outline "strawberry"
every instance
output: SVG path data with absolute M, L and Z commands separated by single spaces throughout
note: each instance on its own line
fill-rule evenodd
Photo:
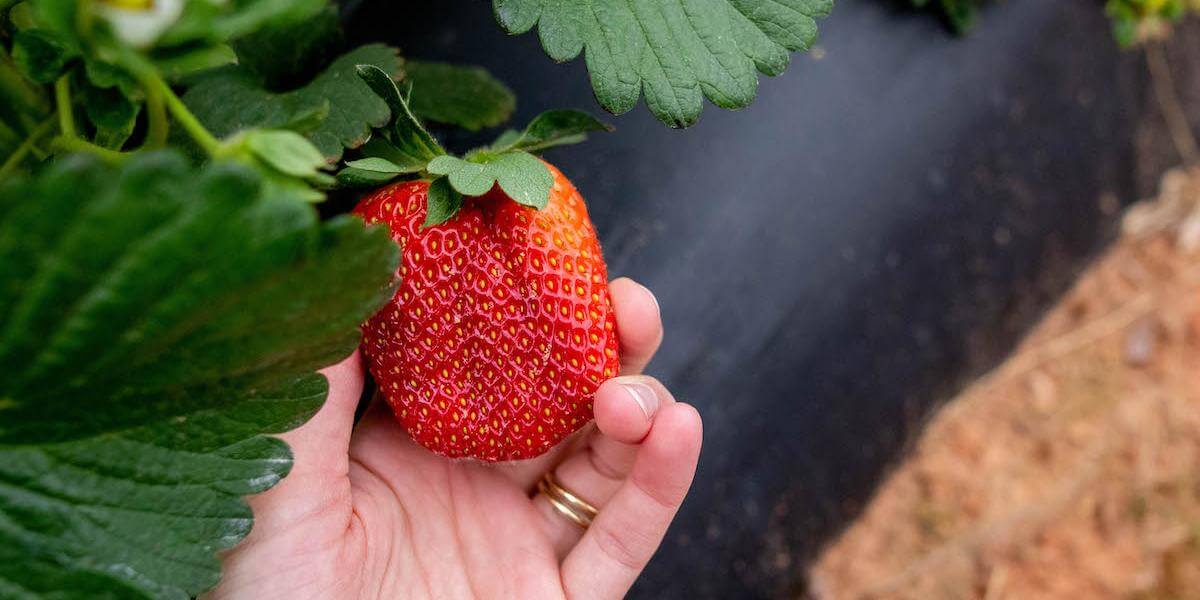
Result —
M 402 249 L 399 290 L 391 301 L 363 326 L 363 347 L 372 375 L 403 427 L 420 444 L 441 455 L 495 461 L 526 459 L 542 454 L 591 420 L 593 395 L 602 381 L 618 373 L 618 345 L 601 248 L 580 193 L 557 169 L 550 167 L 554 182 L 547 206 L 540 211 L 513 202 L 497 186 L 483 196 L 466 198 L 460 211 L 445 223 L 424 229 L 429 183 L 422 181 L 399 182 L 363 198 L 354 211 L 369 223 L 385 222 Z

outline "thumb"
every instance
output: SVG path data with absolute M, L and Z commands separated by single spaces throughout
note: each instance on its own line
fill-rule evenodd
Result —
M 257 519 L 251 536 L 269 535 L 323 509 L 343 503 L 348 510 L 350 501 L 348 475 L 349 467 L 348 447 L 354 423 L 354 416 L 364 385 L 364 378 L 360 355 L 357 349 L 349 358 L 320 372 L 328 382 L 328 393 L 324 405 L 308 422 L 296 429 L 278 436 L 290 446 L 294 458 L 291 472 L 283 481 L 265 493 L 248 498 Z

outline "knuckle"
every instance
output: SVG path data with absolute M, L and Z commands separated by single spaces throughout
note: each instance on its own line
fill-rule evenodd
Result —
M 673 514 L 679 508 L 682 503 L 682 499 L 686 492 L 686 487 L 681 490 L 673 488 L 669 489 L 660 489 L 663 485 L 650 485 L 635 476 L 631 479 L 633 483 L 642 494 L 660 510 Z
M 628 569 L 638 571 L 645 565 L 647 552 L 642 551 L 645 540 L 638 535 L 635 528 L 625 528 L 621 531 L 617 531 L 613 527 L 597 523 L 593 528 L 594 540 L 603 554 L 619 565 Z
M 585 454 L 589 464 L 594 471 L 604 478 L 613 481 L 619 481 L 624 479 L 625 475 L 621 470 L 612 464 L 609 460 L 604 457 L 594 448 L 589 448 Z

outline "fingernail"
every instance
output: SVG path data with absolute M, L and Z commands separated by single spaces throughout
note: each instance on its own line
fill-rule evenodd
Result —
M 642 410 L 649 421 L 657 410 L 659 403 L 657 395 L 653 389 L 647 385 L 640 383 L 623 383 L 622 386 L 632 397 Z
M 654 305 L 657 313 L 661 316 L 661 311 L 659 303 L 656 297 L 652 291 L 649 288 L 639 283 L 637 284 L 642 290 L 649 298 Z

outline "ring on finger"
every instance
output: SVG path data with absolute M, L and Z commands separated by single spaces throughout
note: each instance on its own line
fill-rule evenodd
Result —
M 561 514 L 584 529 L 588 528 L 598 513 L 596 508 L 577 494 L 565 488 L 551 472 L 547 472 L 538 483 L 537 488 L 539 493 Z

